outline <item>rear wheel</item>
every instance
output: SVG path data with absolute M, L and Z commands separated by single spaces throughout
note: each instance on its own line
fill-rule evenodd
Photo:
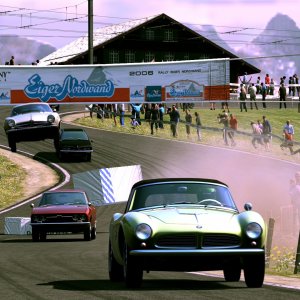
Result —
M 138 261 L 136 258 L 129 255 L 129 249 L 125 242 L 124 243 L 123 259 L 124 261 L 123 266 L 125 283 L 127 287 L 132 288 L 138 288 L 141 286 L 143 277 L 143 271 L 141 267 L 139 266 Z
M 252 288 L 260 288 L 263 284 L 265 272 L 265 255 L 261 255 L 259 256 L 248 257 L 244 258 L 244 274 L 245 280 L 247 287 Z
M 123 266 L 118 263 L 114 257 L 111 245 L 111 243 L 109 240 L 109 256 L 108 261 L 109 273 L 109 277 L 111 281 L 116 282 L 124 280 Z
M 89 163 L 91 160 L 91 153 L 87 153 L 86 155 L 86 159 Z

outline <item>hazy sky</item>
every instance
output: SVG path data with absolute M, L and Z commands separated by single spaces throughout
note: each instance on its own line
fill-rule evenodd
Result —
M 153 0 L 149 1 L 133 0 L 93 0 L 94 18 L 94 28 L 105 26 L 115 23 L 120 23 L 132 19 L 136 19 L 163 13 L 186 25 L 191 24 L 212 25 L 224 40 L 242 41 L 252 39 L 265 27 L 270 19 L 279 13 L 285 14 L 292 18 L 300 29 L 300 19 L 299 14 L 300 0 Z M 87 33 L 87 24 L 88 0 L 53 0 L 49 1 L 23 0 L 1 0 L 0 5 L 0 35 L 7 35 L 12 34 L 40 40 L 49 43 L 58 48 Z M 224 33 L 230 31 L 242 29 L 239 33 Z M 258 30 L 250 29 L 244 28 L 255 28 Z

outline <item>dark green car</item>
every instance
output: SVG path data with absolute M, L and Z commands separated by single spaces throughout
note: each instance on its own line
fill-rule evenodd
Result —
M 225 281 L 239 281 L 243 269 L 246 286 L 257 288 L 263 285 L 265 270 L 265 253 L 266 231 L 265 223 L 261 215 L 251 210 L 251 204 L 245 204 L 245 211 L 239 212 L 233 200 L 227 185 L 217 180 L 188 178 L 170 178 L 168 179 L 159 179 L 143 180 L 133 185 L 126 208 L 124 213 L 115 213 L 111 219 L 109 234 L 109 275 L 111 281 L 124 281 L 128 287 L 140 287 L 143 277 L 143 271 L 180 271 L 184 272 L 216 270 L 223 270 Z
M 92 142 L 84 129 L 80 128 L 65 128 L 60 130 L 59 143 L 57 148 L 57 152 L 58 156 L 61 161 L 72 158 L 78 157 L 83 158 L 87 161 L 91 161 L 91 157 L 93 150 L 92 146 Z

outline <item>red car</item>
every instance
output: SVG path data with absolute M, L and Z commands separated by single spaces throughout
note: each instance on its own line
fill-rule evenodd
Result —
M 84 233 L 84 240 L 89 241 L 96 238 L 96 208 L 92 205 L 84 191 L 76 189 L 70 189 L 68 190 L 56 190 L 44 192 L 38 206 L 34 208 L 34 204 L 31 204 L 32 210 L 31 216 L 32 236 L 32 241 L 46 240 L 47 233 Z

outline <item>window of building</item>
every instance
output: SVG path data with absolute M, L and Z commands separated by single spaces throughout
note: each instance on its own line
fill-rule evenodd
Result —
M 190 58 L 189 54 L 187 51 L 185 54 L 184 52 L 183 59 L 184 60 L 189 60 Z
M 166 29 L 164 33 L 164 40 L 167 41 L 174 41 L 174 31 L 171 29 Z
M 167 61 L 174 61 L 175 59 L 175 54 L 172 52 L 166 52 L 164 55 L 164 60 Z
M 155 38 L 154 30 L 152 29 L 148 29 L 150 28 L 146 29 L 145 33 L 146 37 L 146 40 L 154 40 Z
M 148 50 L 145 54 L 145 62 L 150 62 L 155 61 L 155 56 L 153 52 L 149 51 Z
M 114 50 L 110 50 L 109 53 L 109 63 L 119 63 L 120 61 L 119 55 L 119 51 Z
M 135 52 L 131 50 L 125 50 L 125 63 L 134 63 L 135 61 Z

